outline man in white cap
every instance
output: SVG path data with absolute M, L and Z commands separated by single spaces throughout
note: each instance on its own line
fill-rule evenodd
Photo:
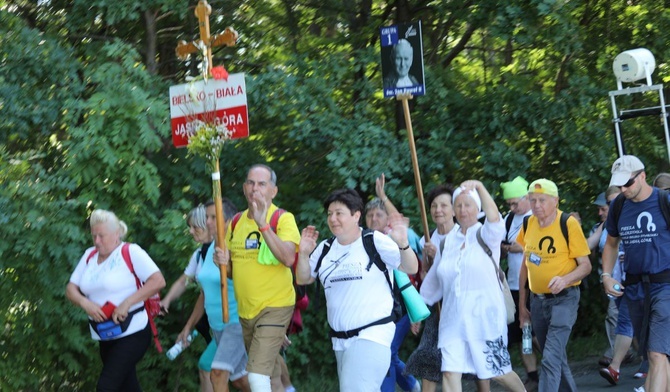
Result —
M 506 255 L 508 267 L 507 278 L 511 293 L 516 305 L 515 321 L 508 326 L 508 345 L 518 343 L 521 348 L 522 330 L 519 325 L 519 275 L 523 258 L 523 248 L 516 241 L 525 217 L 533 214 L 527 196 L 529 183 L 522 177 L 518 176 L 511 181 L 501 183 L 501 188 L 503 192 L 503 197 L 510 210 L 505 219 L 506 234 L 500 250 Z M 523 364 L 528 377 L 525 382 L 526 389 L 530 391 L 535 390 L 539 381 L 537 369 L 537 358 L 534 352 L 530 354 L 524 354 L 520 349 Z
M 650 364 L 646 392 L 667 391 L 670 372 L 670 364 L 667 359 L 670 354 L 670 333 L 668 333 L 668 320 L 670 320 L 670 232 L 662 211 L 661 202 L 667 202 L 659 198 L 659 190 L 647 184 L 644 164 L 637 157 L 625 154 L 615 161 L 612 167 L 610 184 L 619 187 L 625 199 L 616 199 L 611 205 L 606 224 L 608 235 L 603 252 L 603 272 L 601 276 L 605 292 L 614 296 L 623 296 L 627 302 L 634 331 L 640 345 L 640 350 L 647 355 Z M 612 277 L 613 269 L 619 253 L 619 242 L 623 240 L 624 250 L 624 266 L 626 278 L 623 284 Z
M 519 311 L 520 327 L 530 321 L 542 352 L 541 370 L 538 390 L 543 392 L 564 391 L 578 391 L 567 361 L 566 347 L 573 326 L 576 320 L 580 297 L 579 284 L 591 271 L 591 264 L 588 257 L 590 251 L 579 222 L 574 218 L 558 209 L 559 198 L 557 186 L 553 182 L 546 179 L 539 179 L 532 182 L 528 189 L 528 197 L 533 214 L 523 226 L 516 240 L 524 248 L 524 256 L 519 279 Z M 526 307 L 526 280 L 532 293 L 529 312 Z

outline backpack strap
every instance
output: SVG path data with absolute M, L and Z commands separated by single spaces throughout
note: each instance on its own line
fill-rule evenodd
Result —
M 324 246 L 322 250 L 322 252 L 318 260 L 317 261 L 314 271 L 317 275 L 316 280 L 317 278 L 317 286 L 319 283 L 319 278 L 318 280 L 319 271 L 320 267 L 325 256 L 328 254 L 335 239 L 335 237 L 331 237 L 325 241 Z
M 623 206 L 624 203 L 626 199 L 623 193 L 620 193 L 614 200 L 610 205 L 609 214 L 612 214 L 614 220 L 615 226 L 619 227 L 618 226 L 618 223 L 619 219 Z
M 121 253 L 124 260 L 127 266 L 130 271 L 134 276 L 136 281 L 136 285 L 138 289 L 141 288 L 142 284 L 139 278 L 136 274 L 133 266 L 132 261 L 130 256 L 129 247 L 130 244 L 126 242 L 122 246 Z
M 534 216 L 532 215 L 528 215 L 523 218 L 523 225 L 524 233 L 528 232 L 527 231 L 528 223 L 531 216 Z
M 139 278 L 135 272 L 132 261 L 130 255 L 129 248 L 130 244 L 126 242 L 122 246 L 121 253 L 124 260 L 127 266 L 135 278 L 138 290 L 142 287 L 142 283 Z M 154 342 L 158 352 L 161 353 L 163 350 L 158 337 L 158 333 L 156 325 L 154 319 L 149 312 L 149 308 L 148 303 L 149 299 L 144 301 L 144 307 L 147 313 L 149 323 L 152 331 Z
M 502 272 L 492 256 L 492 252 L 488 245 L 484 242 L 481 235 L 481 231 L 482 227 L 481 226 L 477 229 L 476 236 L 477 240 L 479 244 L 483 249 L 490 259 L 496 271 L 496 275 L 498 276 L 499 284 L 502 291 L 502 283 L 505 278 L 504 272 Z
M 280 218 L 286 211 L 286 210 L 279 208 L 278 209 L 274 211 L 272 215 L 269 223 L 271 227 L 272 230 L 276 233 L 277 233 L 278 223 Z
M 561 211 L 561 215 L 559 221 L 560 226 L 562 234 L 569 248 L 569 233 L 567 225 L 567 221 L 571 216 L 565 212 Z M 529 220 L 534 215 L 526 215 L 523 220 L 523 224 L 524 234 L 526 234 Z
M 233 236 L 235 228 L 240 219 L 242 215 L 242 212 L 237 212 L 233 217 L 231 221 L 230 235 L 229 240 L 232 241 Z
M 567 225 L 567 223 L 571 215 L 566 213 L 562 211 L 561 213 L 560 222 L 560 227 L 565 240 L 568 247 L 568 249 L 570 244 L 569 241 L 569 233 Z
M 667 225 L 670 230 L 670 199 L 669 201 L 670 194 L 667 190 L 659 188 L 658 193 L 659 200 L 659 204 Z
M 505 241 L 509 241 L 509 232 L 511 228 L 512 223 L 515 215 L 514 212 L 510 212 L 507 216 L 505 222 L 506 233 L 505 236 Z
M 369 258 L 369 262 L 366 268 L 366 271 L 369 271 L 373 263 L 378 267 L 378 269 L 384 273 L 386 279 L 390 289 L 393 293 L 393 285 L 390 280 L 389 272 L 386 265 L 382 260 L 378 252 L 374 243 L 374 231 L 369 229 L 364 229 L 362 233 L 362 239 L 363 245 Z
M 91 251 L 87 257 L 86 262 L 86 264 L 88 264 L 91 258 L 95 256 L 97 253 L 97 249 L 93 249 L 93 251 Z

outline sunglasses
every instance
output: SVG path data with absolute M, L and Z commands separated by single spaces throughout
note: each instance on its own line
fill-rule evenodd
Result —
M 634 184 L 636 179 L 642 172 L 643 171 L 640 171 L 631 178 L 624 184 L 620 186 L 617 187 L 621 189 L 621 188 L 626 187 L 626 188 L 630 187 Z

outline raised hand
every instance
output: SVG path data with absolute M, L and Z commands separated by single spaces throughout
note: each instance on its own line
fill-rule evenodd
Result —
M 385 189 L 384 191 L 385 183 L 385 176 L 383 172 L 379 177 L 376 178 L 376 183 L 375 188 L 377 197 L 381 200 L 384 201 L 386 198 Z
M 254 220 L 259 227 L 264 227 L 266 223 L 267 214 L 269 206 L 264 198 L 260 195 L 254 194 L 252 197 L 252 201 L 249 207 L 251 213 Z
M 404 217 L 401 213 L 393 213 L 389 215 L 389 224 L 391 228 L 389 235 L 398 245 L 404 246 L 408 244 L 408 239 L 407 230 L 409 226 L 409 219 Z
M 463 182 L 460 186 L 464 191 L 475 190 L 478 192 L 483 185 L 480 181 L 476 180 L 468 180 Z
M 308 256 L 316 248 L 319 234 L 315 227 L 310 225 L 310 226 L 305 227 L 302 231 L 301 237 L 299 245 L 299 251 L 301 255 Z

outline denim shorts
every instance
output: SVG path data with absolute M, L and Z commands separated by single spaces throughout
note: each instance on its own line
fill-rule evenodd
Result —
M 670 285 L 651 283 L 650 287 L 651 311 L 650 310 L 649 329 L 647 351 L 661 353 L 666 355 L 670 355 L 670 331 L 667 329 L 670 324 Z M 627 298 L 628 305 L 633 327 L 635 332 L 635 336 L 639 339 L 644 315 L 644 300 L 630 300 Z
M 217 349 L 212 362 L 212 369 L 218 369 L 230 372 L 230 380 L 234 381 L 246 375 L 247 355 L 244 344 L 241 325 L 237 323 L 226 325 L 223 331 L 213 331 L 215 339 L 217 343 Z
M 621 335 L 633 338 L 633 327 L 628 306 L 628 301 L 623 297 L 617 297 L 615 301 L 618 307 L 618 315 L 617 324 L 615 330 L 615 335 Z

